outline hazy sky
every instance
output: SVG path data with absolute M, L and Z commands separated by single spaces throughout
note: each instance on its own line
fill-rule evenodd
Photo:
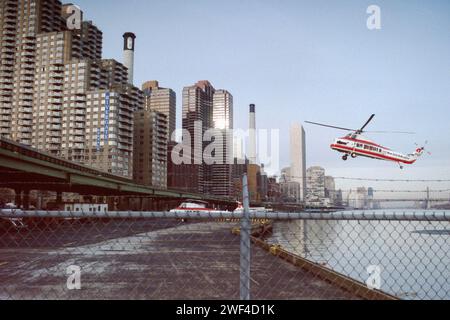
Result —
M 181 92 L 183 87 L 202 79 L 210 80 L 215 87 L 229 90 L 234 96 L 235 127 L 248 128 L 248 103 L 257 104 L 257 127 L 262 128 L 279 128 L 281 132 L 281 166 L 289 165 L 289 127 L 292 122 L 315 121 L 357 128 L 374 112 L 377 117 L 367 130 L 386 130 L 415 131 L 417 135 L 370 135 L 371 139 L 396 150 L 408 153 L 415 149 L 414 143 L 429 140 L 428 150 L 433 153 L 401 171 L 395 163 L 360 158 L 345 162 L 328 147 L 333 138 L 343 133 L 335 130 L 304 125 L 307 137 L 307 165 L 322 165 L 329 174 L 337 176 L 372 177 L 384 177 L 397 179 L 436 178 L 450 177 L 450 1 L 311 1 L 239 0 L 217 1 L 213 0 L 161 1 L 135 0 L 77 0 L 77 4 L 84 10 L 86 19 L 92 20 L 103 31 L 104 39 L 103 57 L 122 61 L 122 35 L 126 30 L 137 34 L 135 69 L 135 84 L 139 87 L 143 81 L 154 79 L 159 80 L 161 86 L 173 88 L 177 92 L 178 122 L 181 126 Z M 367 6 L 375 4 L 381 8 L 382 30 L 371 31 L 366 28 Z M 338 187 L 352 187 L 366 183 L 338 181 Z M 409 184 L 405 187 L 423 188 L 423 184 Z M 393 185 L 370 183 L 377 187 Z

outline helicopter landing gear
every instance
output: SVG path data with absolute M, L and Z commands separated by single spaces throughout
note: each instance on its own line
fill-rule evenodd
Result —
M 402 171 L 403 167 L 404 169 L 403 164 L 402 166 L 399 162 L 398 165 L 399 163 L 399 167 Z
M 342 160 L 346 161 L 348 159 L 348 155 L 346 153 L 343 157 L 342 155 Z
M 352 153 L 351 156 L 352 158 L 356 158 L 357 157 L 356 153 Z

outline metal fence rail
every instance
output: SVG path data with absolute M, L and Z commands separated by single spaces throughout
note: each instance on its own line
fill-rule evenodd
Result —
M 450 211 L 442 210 L 430 210 L 426 211 L 412 210 L 359 210 L 355 211 L 345 211 L 325 213 L 317 212 L 301 212 L 295 213 L 250 211 L 248 214 L 248 219 L 292 220 L 369 220 L 392 221 L 450 221 Z M 38 210 L 0 209 L 0 217 L 9 218 L 39 217 L 70 218 L 164 218 L 187 219 L 241 219 L 245 216 L 243 212 L 207 211 L 176 212 L 138 211 L 108 211 L 104 212 L 72 211 L 52 211 Z

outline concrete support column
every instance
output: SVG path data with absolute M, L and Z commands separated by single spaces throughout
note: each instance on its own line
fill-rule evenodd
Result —
M 30 204 L 30 199 L 29 194 L 30 196 L 30 190 L 24 190 L 23 193 L 23 204 L 24 210 L 29 210 Z
M 40 189 L 37 193 L 36 209 L 38 210 L 42 210 L 42 206 L 43 198 L 42 192 Z
M 56 204 L 62 204 L 62 193 L 61 191 L 57 191 L 56 202 Z
M 22 190 L 18 188 L 13 190 L 15 190 L 15 204 L 19 209 L 22 205 Z
M 129 199 L 130 200 L 128 196 L 120 196 L 119 199 L 119 210 L 123 211 L 127 211 L 131 209 L 129 207 L 130 205 Z

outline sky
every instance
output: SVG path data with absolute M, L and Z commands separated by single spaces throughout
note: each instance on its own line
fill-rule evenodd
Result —
M 450 179 L 450 1 L 418 1 L 344 0 L 340 1 L 210 0 L 165 1 L 133 0 L 75 0 L 84 12 L 85 20 L 92 20 L 103 32 L 103 57 L 122 61 L 122 33 L 129 31 L 136 33 L 135 84 L 139 87 L 146 80 L 158 80 L 161 86 L 173 88 L 177 94 L 177 124 L 181 127 L 181 89 L 205 78 L 217 89 L 226 89 L 234 95 L 234 125 L 238 128 L 248 128 L 248 104 L 255 103 L 257 110 L 257 128 L 280 129 L 280 167 L 289 166 L 289 127 L 294 122 L 300 122 L 305 127 L 307 147 L 307 166 L 319 165 L 325 168 L 327 174 L 337 176 L 400 179 Z M 411 153 L 417 147 L 413 144 L 428 141 L 427 149 L 433 154 L 426 155 L 415 164 L 400 170 L 396 163 L 360 158 L 342 161 L 340 155 L 328 148 L 333 139 L 346 133 L 305 124 L 306 120 L 353 128 L 359 128 L 373 112 L 376 116 L 367 130 L 415 131 L 416 135 L 373 134 L 368 138 L 397 151 Z M 369 30 L 366 24 L 369 14 L 365 11 L 373 3 L 381 8 L 381 30 Z M 424 183 L 371 183 L 375 188 L 425 189 Z M 357 181 L 337 181 L 337 186 L 345 189 L 368 184 Z M 444 187 L 441 182 L 436 188 Z

